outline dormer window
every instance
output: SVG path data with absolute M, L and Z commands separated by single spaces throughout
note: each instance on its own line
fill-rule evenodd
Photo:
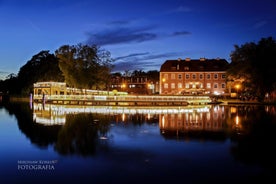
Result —
M 186 65 L 184 68 L 185 71 L 188 71 L 189 69 L 188 65 L 187 67 Z

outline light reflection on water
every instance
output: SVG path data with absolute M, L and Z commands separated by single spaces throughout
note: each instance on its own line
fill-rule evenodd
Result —
M 275 167 L 275 152 L 273 148 L 275 137 L 275 106 L 210 106 L 154 107 L 101 107 L 77 106 L 41 104 L 9 104 L 1 106 L 0 135 L 4 135 L 0 140 L 3 150 L 0 154 L 6 160 L 1 160 L 0 164 L 6 169 L 0 175 L 0 179 L 9 183 L 21 180 L 50 183 L 57 178 L 64 182 L 72 181 L 88 183 L 130 183 L 169 182 L 185 178 L 185 183 L 212 182 L 237 183 L 262 180 L 266 178 L 275 179 L 271 177 Z M 18 161 L 36 161 L 40 160 L 55 161 L 53 170 L 18 170 Z
M 134 114 L 138 114 L 147 115 L 149 119 L 151 115 L 168 114 L 179 114 L 186 113 L 184 114 L 193 113 L 191 114 L 198 113 L 210 112 L 211 105 L 188 106 L 174 107 L 125 107 L 119 106 L 121 107 L 108 106 L 110 107 L 104 106 L 90 106 L 68 105 L 45 104 L 37 103 L 32 104 L 33 112 L 33 118 L 36 123 L 40 123 L 45 125 L 62 124 L 66 123 L 66 114 L 89 113 L 96 113 L 105 114 L 109 115 L 118 114 L 122 115 L 122 119 L 124 119 L 125 114 L 133 115 Z

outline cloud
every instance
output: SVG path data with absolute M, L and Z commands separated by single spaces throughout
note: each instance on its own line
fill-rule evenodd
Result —
M 176 31 L 172 32 L 160 33 L 155 32 L 156 26 L 152 25 L 140 26 L 132 26 L 130 21 L 122 21 L 114 21 L 107 23 L 108 27 L 103 29 L 98 30 L 96 33 L 87 33 L 88 37 L 85 44 L 95 44 L 101 46 L 111 45 L 111 46 L 124 44 L 139 43 L 166 38 L 173 37 L 183 36 L 192 34 L 188 31 Z M 151 54 L 146 47 L 146 50 L 138 53 L 132 53 L 124 55 L 118 56 L 118 55 L 114 58 L 114 67 L 113 71 L 139 70 L 153 70 L 159 69 L 162 63 L 169 58 L 178 58 L 182 53 L 160 53 Z M 136 47 L 134 44 L 134 49 Z
M 104 30 L 99 31 L 99 32 L 94 34 L 90 33 L 87 33 L 88 37 L 87 41 L 85 42 L 88 44 L 94 44 L 102 46 L 108 45 L 112 45 L 130 43 L 139 43 L 158 39 L 164 37 L 166 37 L 166 35 L 161 36 L 151 30 L 151 28 L 147 27 L 144 27 L 140 28 L 119 28 Z M 168 36 L 180 36 L 193 34 L 191 32 L 187 31 L 176 31 L 171 34 L 167 35 Z M 113 22 L 113 24 L 126 24 L 126 22 Z
M 144 53 L 135 53 L 124 56 L 122 56 L 114 58 L 116 60 L 120 60 L 124 59 L 131 58 L 139 56 L 141 56 L 149 54 L 150 53 L 146 52 Z
M 140 70 L 146 71 L 151 70 L 159 70 L 160 67 L 163 62 L 169 58 L 172 57 L 174 58 L 180 55 L 181 54 L 176 52 L 168 53 L 156 54 L 152 54 L 148 52 L 144 52 L 146 53 L 134 53 L 124 56 L 122 56 L 115 58 L 115 67 L 113 70 L 118 72 L 119 71 L 124 71 L 129 70 L 127 71 Z
M 157 38 L 157 34 L 149 31 L 150 29 L 151 28 L 146 28 L 142 27 L 144 28 L 117 28 L 110 30 L 102 31 L 94 34 L 88 33 L 88 37 L 87 42 L 89 44 L 93 43 L 101 46 L 106 45 L 110 45 L 126 43 L 139 43 L 147 41 L 156 39 Z
M 191 32 L 185 31 L 179 31 L 175 32 L 171 35 L 176 36 L 189 35 L 191 34 Z

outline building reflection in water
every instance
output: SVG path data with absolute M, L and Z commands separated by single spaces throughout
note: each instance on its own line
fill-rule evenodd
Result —
M 33 118 L 34 122 L 48 126 L 53 125 L 64 125 L 66 122 L 66 115 L 70 114 L 89 113 L 106 114 L 112 117 L 112 121 L 116 122 L 137 123 L 156 122 L 159 126 L 161 135 L 167 138 L 189 138 L 199 136 L 199 138 L 210 137 L 214 135 L 220 135 L 224 139 L 227 135 L 229 133 L 238 135 L 246 133 L 243 127 L 243 121 L 245 121 L 247 117 L 246 112 L 249 110 L 240 107 L 234 106 L 218 106 L 206 105 L 192 106 L 170 107 L 138 107 L 92 106 L 64 105 L 33 103 Z
M 66 114 L 91 113 L 96 113 L 114 115 L 121 115 L 121 121 L 126 121 L 128 115 L 140 114 L 146 116 L 147 120 L 153 117 L 153 115 L 176 114 L 183 114 L 195 112 L 208 112 L 211 106 L 187 106 L 176 108 L 178 107 L 125 107 L 119 106 L 121 107 L 107 106 L 89 106 L 67 105 L 45 104 L 37 103 L 33 103 L 33 118 L 36 123 L 47 125 L 61 125 L 66 123 Z
M 165 137 L 177 138 L 185 136 L 192 133 L 200 133 L 201 136 L 207 133 L 225 133 L 226 114 L 225 106 L 218 106 L 204 105 L 194 106 L 172 107 L 130 107 L 86 106 L 62 105 L 34 103 L 33 106 L 33 116 L 34 122 L 46 125 L 64 125 L 66 122 L 66 114 L 91 113 L 98 113 L 102 114 L 115 115 L 115 122 L 122 122 L 133 121 L 133 115 L 137 115 L 144 116 L 140 119 L 149 120 L 153 118 L 158 121 L 161 134 Z M 233 128 L 237 131 L 239 120 L 237 114 L 236 120 L 236 124 L 232 124 Z M 230 111 L 230 115 L 236 114 L 234 106 Z
M 159 125 L 161 133 L 164 137 L 169 138 L 203 138 L 207 136 L 209 137 L 213 135 L 219 135 L 225 138 L 226 136 L 226 121 L 225 106 L 214 106 L 211 108 L 206 108 L 202 109 L 198 108 L 191 109 L 190 111 L 184 113 L 170 114 L 161 114 L 159 120 Z

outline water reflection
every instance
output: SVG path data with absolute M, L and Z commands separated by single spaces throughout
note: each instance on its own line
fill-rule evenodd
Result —
M 148 124 L 153 126 L 160 130 L 160 136 L 166 139 L 174 140 L 199 141 L 220 141 L 225 142 L 230 140 L 231 144 L 229 150 L 234 159 L 247 164 L 258 165 L 275 168 L 276 162 L 273 158 L 276 153 L 273 147 L 275 144 L 276 136 L 275 132 L 276 128 L 276 119 L 275 106 L 189 106 L 177 108 L 151 107 L 140 108 L 118 107 L 107 107 L 69 106 L 45 104 L 44 108 L 41 104 L 32 104 L 32 108 L 28 105 L 19 103 L 17 104 L 8 104 L 4 106 L 8 111 L 10 115 L 14 115 L 17 119 L 19 129 L 31 140 L 32 144 L 44 149 L 49 146 L 53 146 L 54 150 L 62 155 L 69 155 L 92 156 L 99 152 L 108 152 L 112 147 L 112 142 L 114 138 L 113 128 L 122 124 L 124 125 L 141 126 Z
M 188 112 L 184 113 L 170 114 L 166 114 L 160 115 L 159 127 L 160 127 L 161 134 L 167 138 L 174 138 L 179 139 L 183 138 L 187 140 L 191 138 L 209 139 L 207 138 L 216 139 L 225 139 L 227 131 L 226 121 L 225 106 L 214 106 L 214 107 L 206 109 L 203 111 L 192 110 Z
M 192 113 L 196 112 L 200 113 L 205 112 L 209 112 L 211 107 L 210 105 L 200 106 L 189 106 L 176 108 L 164 107 L 133 107 L 99 106 L 90 106 L 68 105 L 45 104 L 39 103 L 35 103 L 32 105 L 33 109 L 33 118 L 36 123 L 40 123 L 46 125 L 52 125 L 56 124 L 61 125 L 66 123 L 66 115 L 68 114 L 89 113 L 93 113 L 111 115 L 121 115 L 121 121 L 126 121 L 126 116 L 139 114 L 144 116 L 145 114 L 147 117 L 147 119 L 150 119 L 154 116 L 161 114 L 173 114 Z

